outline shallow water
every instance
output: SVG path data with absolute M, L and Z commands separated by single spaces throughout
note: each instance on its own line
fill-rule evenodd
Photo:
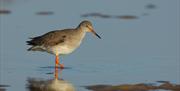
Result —
M 180 78 L 179 37 L 180 24 L 179 19 L 179 0 L 150 0 L 152 1 L 144 0 L 135 0 L 131 1 L 127 0 L 102 1 L 92 0 L 87 1 L 81 0 L 42 0 L 8 0 L 8 3 L 4 0 L 0 0 L 0 8 L 6 10 L 10 10 L 11 14 L 0 14 L 0 49 L 1 53 L 0 58 L 0 84 L 5 85 L 10 85 L 10 87 L 6 87 L 7 91 L 23 91 L 27 90 L 26 87 L 28 78 L 42 78 L 48 80 L 53 78 L 54 56 L 45 53 L 35 52 L 29 52 L 25 50 L 29 47 L 25 42 L 30 37 L 37 36 L 52 30 L 76 27 L 82 20 L 87 19 L 92 22 L 96 31 L 102 38 L 101 40 L 95 37 L 88 33 L 81 46 L 73 53 L 69 55 L 61 57 L 60 58 L 67 68 L 63 70 L 62 77 L 65 80 L 74 85 L 77 91 L 88 91 L 83 86 L 98 84 L 111 84 L 113 85 L 131 83 L 149 83 L 157 81 L 169 81 L 173 83 L 180 84 Z M 136 16 L 139 18 L 133 19 L 109 18 L 93 17 L 95 16 L 85 17 L 80 17 L 84 14 L 94 13 L 95 12 L 110 15 L 120 16 L 129 15 Z M 37 14 L 37 12 L 54 12 L 51 14 Z M 148 5 L 154 5 L 155 8 L 147 8 Z

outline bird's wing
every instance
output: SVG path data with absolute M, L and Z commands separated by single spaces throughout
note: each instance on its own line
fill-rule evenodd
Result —
M 32 40 L 28 41 L 27 40 L 28 45 L 30 45 L 37 46 L 35 45 L 42 46 L 40 45 L 48 46 L 52 46 L 62 43 L 64 43 L 68 33 L 69 33 L 68 30 L 64 31 L 65 30 L 55 30 L 57 31 L 52 31 L 45 34 L 44 35 L 32 38 Z

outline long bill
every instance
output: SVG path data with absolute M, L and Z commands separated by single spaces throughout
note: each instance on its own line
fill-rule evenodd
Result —
M 94 35 L 98 37 L 100 39 L 102 38 L 94 31 L 92 27 L 88 27 Z
M 92 29 L 92 33 L 100 39 L 102 38 Z

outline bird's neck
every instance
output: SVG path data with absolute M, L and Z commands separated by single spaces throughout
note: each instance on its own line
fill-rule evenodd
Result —
M 84 27 L 79 26 L 74 30 L 76 30 L 79 35 L 80 33 L 80 36 L 85 37 L 83 35 L 87 34 L 86 33 L 86 31 Z
M 86 30 L 87 28 L 79 26 L 76 28 L 77 31 L 82 33 L 86 33 Z
M 79 27 L 78 26 L 75 30 L 77 34 L 76 39 L 80 41 L 77 43 L 77 47 L 78 46 L 82 43 L 81 42 L 84 38 L 86 34 L 86 32 L 83 28 Z

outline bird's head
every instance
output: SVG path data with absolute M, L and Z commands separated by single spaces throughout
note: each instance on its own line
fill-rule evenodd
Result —
M 94 34 L 96 36 L 101 39 L 101 38 L 94 30 L 91 22 L 86 20 L 84 21 L 82 21 L 79 26 L 80 28 L 81 26 L 81 30 L 82 29 L 86 32 L 90 32 Z

